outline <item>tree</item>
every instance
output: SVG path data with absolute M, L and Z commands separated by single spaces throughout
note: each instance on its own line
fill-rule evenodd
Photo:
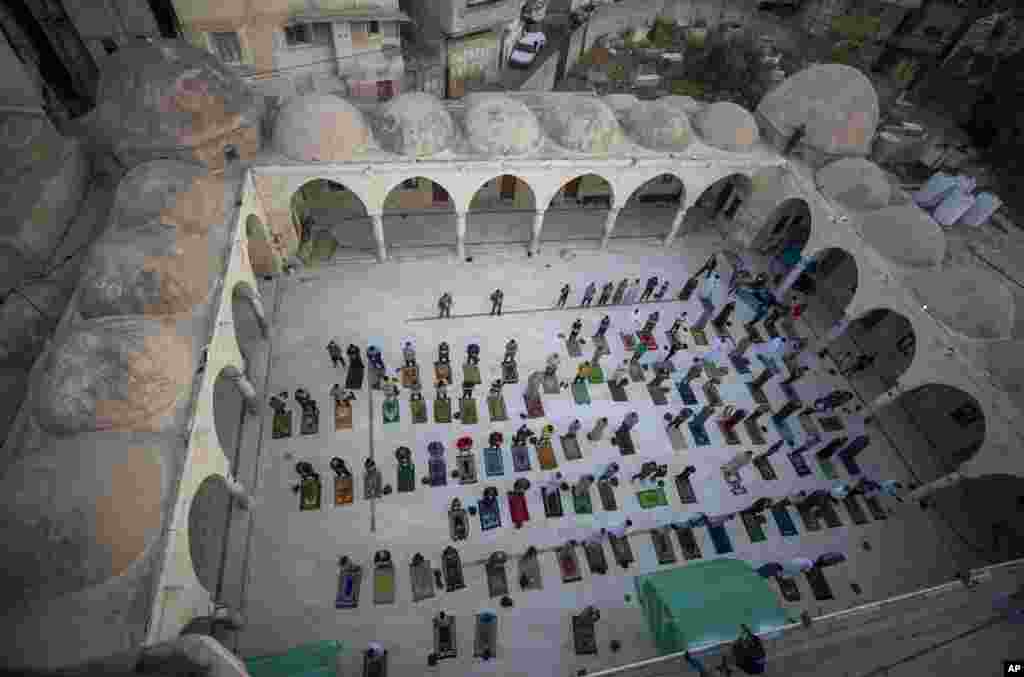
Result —
M 709 35 L 703 49 L 690 49 L 685 56 L 685 80 L 698 84 L 708 93 L 738 92 L 740 99 L 737 103 L 749 109 L 754 108 L 767 88 L 769 67 L 762 63 L 761 52 L 752 35 L 745 32 L 739 35 L 729 36 L 723 31 L 717 31 Z

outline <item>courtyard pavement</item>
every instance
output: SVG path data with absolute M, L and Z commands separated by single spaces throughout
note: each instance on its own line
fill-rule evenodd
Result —
M 611 317 L 606 374 L 628 356 L 618 332 L 635 332 L 654 309 L 662 315 L 655 332 L 660 349 L 643 360 L 653 363 L 667 347 L 664 333 L 683 310 L 690 324 L 701 314 L 697 293 L 688 302 L 666 301 L 630 306 L 552 309 L 562 283 L 572 284 L 569 306 L 577 303 L 587 283 L 657 275 L 671 282 L 668 300 L 722 242 L 714 233 L 684 236 L 668 249 L 643 240 L 614 240 L 607 251 L 577 249 L 560 258 L 558 244 L 547 245 L 539 256 L 479 250 L 470 264 L 436 256 L 380 264 L 348 262 L 307 271 L 261 285 L 272 321 L 270 344 L 248 349 L 250 374 L 263 396 L 305 387 L 321 405 L 320 430 L 314 435 L 271 440 L 271 409 L 244 420 L 236 471 L 253 496 L 252 511 L 232 516 L 220 598 L 241 607 L 249 624 L 234 640 L 242 656 L 263 655 L 319 639 L 339 639 L 348 649 L 343 674 L 358 674 L 361 650 L 372 640 L 389 649 L 391 677 L 419 676 L 427 669 L 440 674 L 562 675 L 597 670 L 657 655 L 633 593 L 634 576 L 686 564 L 673 538 L 678 564 L 658 565 L 648 530 L 704 512 L 712 516 L 744 509 L 757 499 L 832 487 L 811 453 L 806 455 L 813 474 L 800 478 L 783 452 L 771 457 L 778 478 L 767 482 L 752 465 L 740 471 L 748 494 L 732 495 L 719 468 L 740 450 L 765 451 L 740 430 L 741 446 L 727 446 L 712 418 L 707 428 L 712 444 L 698 448 L 684 424 L 688 449 L 673 452 L 662 417 L 685 406 L 673 387 L 667 406 L 655 406 L 643 382 L 628 385 L 629 403 L 613 402 L 607 385 L 590 385 L 591 406 L 576 406 L 570 391 L 544 396 L 546 418 L 527 421 L 533 431 L 553 423 L 559 469 L 570 483 L 614 460 L 620 464 L 619 512 L 603 512 L 593 487 L 594 515 L 574 515 L 569 496 L 563 496 L 565 517 L 546 519 L 538 486 L 553 473 L 539 470 L 532 448 L 533 472 L 513 474 L 508 443 L 521 421 L 526 380 L 555 351 L 561 356 L 560 379 L 570 381 L 578 362 L 592 357 L 591 337 L 605 312 Z M 735 557 L 757 564 L 841 551 L 848 561 L 825 571 L 836 599 L 816 602 L 806 580 L 798 579 L 802 601 L 780 603 L 794 620 L 804 611 L 816 616 L 948 581 L 959 567 L 982 564 L 937 516 L 913 506 L 894 508 L 888 519 L 855 526 L 844 506 L 836 508 L 843 526 L 808 533 L 794 509 L 789 510 L 800 534 L 783 538 L 769 512 L 763 541 L 753 544 L 739 518 L 725 525 L 735 551 L 718 556 L 705 528 L 695 530 L 704 558 Z M 345 369 L 332 369 L 324 346 L 332 337 L 342 345 L 378 346 L 391 373 L 401 365 L 401 345 L 415 343 L 429 412 L 433 412 L 433 365 L 441 340 L 450 343 L 455 385 L 449 390 L 456 412 L 466 345 L 480 344 L 482 385 L 475 389 L 480 424 L 412 424 L 407 390 L 401 394 L 401 422 L 383 424 L 381 392 L 357 391 L 352 431 L 334 431 L 329 389 L 344 381 Z M 634 565 L 618 569 L 605 539 L 608 575 L 593 575 L 578 548 L 583 581 L 563 585 L 554 553 L 542 552 L 543 590 L 518 590 L 518 556 L 530 545 L 543 549 L 582 539 L 604 526 L 619 526 L 629 517 Z M 465 567 L 466 589 L 412 603 L 409 561 L 419 551 L 438 569 L 444 547 L 455 545 Z M 478 484 L 432 488 L 418 484 L 427 467 L 427 443 L 443 442 L 450 471 L 454 466 L 456 438 L 472 435 L 481 475 Z M 471 517 L 469 539 L 452 544 L 446 512 L 453 497 L 474 505 L 487 485 L 499 488 L 503 527 L 482 533 L 478 517 Z M 374 457 L 386 483 L 396 486 L 396 447 L 412 448 L 417 480 L 415 491 L 368 501 L 362 499 L 364 459 Z M 499 377 L 504 345 L 510 337 L 518 340 L 520 383 L 503 389 L 510 420 L 491 424 L 486 405 L 487 384 Z M 876 435 L 858 460 L 868 477 L 907 481 L 908 467 L 884 435 Z M 648 459 L 670 465 L 665 484 L 668 507 L 641 510 L 629 478 Z M 590 603 L 600 608 L 598 656 L 575 656 L 569 618 Z M 431 620 L 440 610 L 457 618 L 458 657 L 426 668 L 433 641 Z M 340 557 L 345 555 L 365 568 L 359 608 L 335 609 Z M 514 608 L 503 608 L 489 596 L 482 561 L 495 550 L 504 550 Z M 593 444 L 581 435 L 582 460 L 567 461 L 557 438 L 576 417 L 587 432 L 600 415 L 610 418 L 604 440 Z M 474 616 L 485 609 L 499 616 L 497 657 L 487 663 L 472 657 Z M 309 461 L 324 480 L 322 509 L 299 512 L 295 462 Z M 373 554 L 388 549 L 395 563 L 396 603 L 373 604 Z M 731 365 L 720 389 L 724 402 L 749 411 L 756 406 L 744 384 L 761 371 L 756 361 L 750 375 L 738 375 Z M 335 508 L 330 458 L 342 457 L 355 474 L 355 503 Z M 505 494 L 520 476 L 533 482 L 527 498 L 531 520 L 518 530 L 512 528 Z M 505 434 L 504 477 L 485 478 L 479 456 L 491 431 Z M 612 431 L 631 410 L 639 413 L 636 456 L 622 457 L 609 440 Z M 805 376 L 796 386 L 804 402 L 850 384 L 822 369 Z M 683 506 L 671 478 L 689 464 L 698 468 L 692 479 L 699 503 Z M 583 358 L 569 358 L 563 338 L 576 318 L 583 319 Z M 489 317 L 488 295 L 497 287 L 505 290 L 505 316 Z M 455 297 L 451 319 L 435 320 L 437 298 L 447 290 Z M 775 377 L 764 388 L 775 410 L 787 400 Z M 909 433 L 896 441 L 904 455 L 922 442 Z M 704 349 L 691 345 L 673 360 L 680 367 Z M 741 308 L 734 317 L 733 336 L 747 318 Z M 854 436 L 862 431 L 851 423 L 845 432 L 823 434 Z M 792 426 L 801 445 L 805 435 L 793 417 Z M 779 436 L 768 421 L 767 445 Z M 722 307 L 726 278 L 714 299 Z M 616 654 L 608 648 L 614 638 L 622 643 Z M 851 479 L 838 462 L 839 480 Z M 297 432 L 300 412 L 291 400 Z

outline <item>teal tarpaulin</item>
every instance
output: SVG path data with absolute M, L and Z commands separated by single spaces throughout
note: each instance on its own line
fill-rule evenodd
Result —
M 677 652 L 716 642 L 731 642 L 739 636 L 741 625 L 746 624 L 754 633 L 764 633 L 786 625 L 787 617 L 770 585 L 745 561 L 726 558 L 691 563 L 673 569 L 635 578 L 635 587 L 655 644 L 662 655 Z
M 342 650 L 342 645 L 339 641 L 328 640 L 297 646 L 281 654 L 243 659 L 251 677 L 336 677 L 337 659 Z

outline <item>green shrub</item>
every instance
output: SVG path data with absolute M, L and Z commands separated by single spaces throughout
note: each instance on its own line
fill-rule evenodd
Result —
M 913 61 L 904 59 L 893 70 L 893 76 L 897 81 L 903 85 L 909 84 L 913 78 L 917 70 L 917 66 Z
M 626 71 L 624 66 L 618 63 L 614 63 L 609 65 L 607 72 L 609 79 L 614 82 L 620 82 L 626 80 Z
M 691 80 L 681 79 L 677 79 L 670 82 L 670 90 L 671 94 L 679 96 L 689 96 L 695 98 L 701 98 L 705 93 L 705 87 L 700 83 Z
M 832 18 L 831 29 L 837 34 L 848 40 L 861 43 L 878 34 L 881 26 L 880 17 L 860 15 L 845 15 Z
M 859 53 L 864 44 L 853 41 L 844 41 L 834 46 L 830 55 L 832 62 L 846 65 L 855 66 L 859 65 Z
M 674 24 L 670 21 L 660 18 L 656 18 L 654 25 L 648 35 L 648 38 L 654 46 L 663 49 L 667 49 L 672 47 L 674 43 Z

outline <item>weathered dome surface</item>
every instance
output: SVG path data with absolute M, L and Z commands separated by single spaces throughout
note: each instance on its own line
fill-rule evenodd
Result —
M 926 267 L 940 264 L 945 257 L 946 247 L 945 236 L 941 228 L 924 212 L 918 206 L 890 206 L 868 213 L 863 218 L 861 225 L 864 238 L 884 256 L 895 262 L 905 265 L 919 267 Z
M 374 131 L 377 139 L 383 148 L 395 153 L 414 156 L 430 156 L 446 150 L 452 145 L 455 133 L 455 127 L 450 114 L 435 96 L 422 92 L 411 92 L 401 95 L 382 105 L 374 120 Z
M 722 101 L 713 104 L 702 110 L 696 117 L 696 123 L 703 139 L 709 145 L 735 152 L 746 152 L 756 143 L 759 137 L 758 127 L 754 118 L 747 110 L 735 103 Z
M 60 316 L 70 297 L 71 291 L 52 281 L 39 281 L 25 288 L 23 292 L 32 302 L 17 294 L 11 295 L 0 307 L 0 365 L 30 367 L 44 346 L 45 342 L 51 335 L 54 328 L 50 317 Z
M 610 152 L 611 148 L 625 139 L 614 112 L 610 106 L 598 98 L 592 96 L 569 93 L 550 93 L 530 97 L 543 127 L 549 136 L 561 145 L 574 151 L 591 154 L 604 154 Z
M 126 230 L 150 225 L 155 222 L 178 226 L 185 234 L 204 234 L 212 227 L 223 226 L 226 217 L 225 184 L 221 176 L 214 175 L 197 165 L 168 160 L 155 160 L 135 167 L 120 181 L 115 198 L 114 221 L 116 227 Z
M 703 109 L 705 105 L 693 98 L 688 96 L 672 95 L 658 98 L 658 101 L 671 105 L 684 111 L 690 114 L 695 114 Z
M 22 280 L 25 272 L 50 256 L 54 245 L 65 231 L 69 222 L 76 216 L 87 188 L 90 171 L 88 158 L 78 140 L 62 138 L 44 116 L 22 113 L 0 113 L 0 155 L 4 156 L 0 168 L 0 294 Z
M 465 97 L 465 110 L 464 125 L 467 137 L 471 145 L 476 151 L 490 155 L 507 155 L 512 156 L 529 154 L 538 150 L 543 140 L 541 128 L 536 116 L 523 102 L 500 94 L 474 93 Z
M 219 138 L 241 127 L 256 125 L 261 113 L 261 103 L 237 74 L 210 53 L 181 40 L 140 41 L 125 45 L 104 60 L 97 92 L 96 122 L 121 147 L 142 148 L 196 147 Z
M 36 392 L 36 418 L 44 429 L 59 436 L 99 430 L 156 431 L 161 429 L 162 417 L 170 413 L 179 398 L 187 396 L 191 385 L 193 360 L 191 338 L 181 336 L 174 323 L 136 317 L 122 317 L 86 321 L 81 323 L 60 343 L 47 353 Z
M 816 183 L 823 194 L 852 209 L 867 211 L 878 209 L 888 206 L 892 197 L 892 187 L 884 171 L 874 163 L 860 157 L 850 157 L 837 160 L 821 168 L 816 175 Z
M 210 253 L 209 239 L 203 236 L 186 234 L 173 226 L 154 224 L 145 228 L 116 231 L 97 243 L 81 279 L 78 309 L 84 318 L 127 315 L 163 315 L 189 311 L 207 299 L 213 277 L 217 273 L 210 268 L 218 259 Z
M 0 483 L 5 499 L 0 506 L 0 536 L 5 544 L 5 561 L 0 570 L 0 595 L 7 609 L 22 601 L 49 599 L 92 587 L 129 571 L 131 565 L 151 552 L 160 535 L 164 515 L 163 503 L 169 493 L 169 473 L 162 460 L 160 445 L 148 445 L 144 439 L 125 445 L 122 433 L 79 436 L 60 440 L 6 469 Z
M 603 101 L 615 111 L 618 113 L 637 105 L 639 101 L 636 96 L 629 94 L 608 94 L 603 97 Z
M 678 107 L 659 101 L 644 101 L 637 104 L 621 113 L 621 119 L 626 130 L 636 142 L 650 149 L 664 151 L 679 151 L 689 146 L 693 138 L 688 116 Z
M 335 162 L 351 160 L 366 153 L 373 146 L 373 137 L 362 112 L 343 98 L 329 94 L 312 94 L 294 99 L 285 104 L 278 114 L 274 132 L 275 144 L 282 153 L 293 160 L 308 162 Z
M 800 125 L 806 125 L 804 143 L 825 153 L 840 155 L 868 155 L 880 116 L 878 96 L 870 80 L 856 68 L 840 64 L 823 64 L 809 67 L 789 77 L 762 99 L 757 110 L 784 138 L 788 138 Z
M 978 339 L 1004 339 L 1010 337 L 1015 319 L 1015 302 L 1012 292 L 995 274 L 974 266 L 956 266 L 939 269 L 915 272 L 906 280 L 923 303 L 928 306 L 928 312 L 944 323 L 951 330 L 969 338 Z

